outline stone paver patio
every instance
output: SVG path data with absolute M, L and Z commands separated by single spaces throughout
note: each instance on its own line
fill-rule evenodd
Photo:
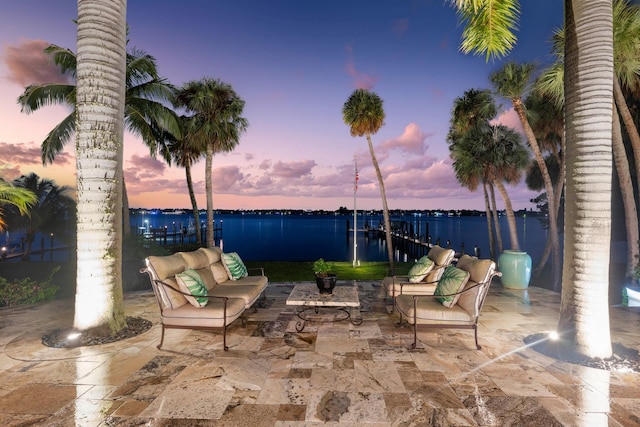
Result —
M 398 314 L 388 314 L 379 281 L 358 282 L 363 322 L 359 327 L 348 322 L 307 324 L 303 332 L 296 332 L 293 308 L 285 304 L 293 283 L 270 283 L 265 308 L 247 312 L 247 327 L 235 322 L 228 333 L 229 352 L 223 352 L 221 334 L 197 331 L 168 330 L 162 351 L 156 349 L 160 334 L 158 309 L 151 291 L 126 294 L 126 315 L 143 317 L 155 323 L 151 330 L 137 337 L 106 345 L 69 349 L 52 349 L 41 344 L 41 335 L 71 324 L 73 305 L 69 299 L 31 306 L 0 309 L 0 426 L 44 425 L 49 426 L 314 426 L 318 425 L 351 426 L 511 425 L 518 426 L 640 426 L 640 373 L 603 371 L 554 360 L 523 346 L 524 336 L 554 329 L 557 322 L 560 295 L 534 286 L 526 291 L 506 290 L 494 282 L 480 319 L 479 340 L 483 350 L 475 350 L 472 331 L 462 330 L 419 332 L 419 348 L 411 351 L 412 331 L 408 326 L 397 326 Z M 640 351 L 640 308 L 611 307 L 612 341 Z

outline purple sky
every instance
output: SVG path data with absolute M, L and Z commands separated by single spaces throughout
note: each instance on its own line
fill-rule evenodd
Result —
M 489 74 L 503 65 L 501 61 L 486 63 L 484 57 L 465 56 L 458 51 L 462 29 L 452 8 L 445 1 L 313 0 L 155 1 L 151 3 L 128 0 L 129 46 L 144 50 L 156 58 L 160 74 L 176 85 L 209 76 L 229 83 L 246 102 L 245 116 L 251 124 L 233 153 L 215 156 L 213 173 L 214 207 L 223 209 L 282 208 L 334 210 L 341 206 L 353 207 L 354 156 L 359 167 L 358 209 L 381 209 L 380 195 L 365 138 L 352 138 L 341 117 L 342 106 L 355 87 L 373 89 L 384 101 L 386 124 L 373 138 L 375 151 L 382 170 L 390 209 L 484 209 L 481 190 L 472 193 L 458 185 L 453 173 L 446 140 L 453 100 L 472 88 L 490 88 Z M 4 7 L 0 19 L 0 176 L 10 180 L 32 171 L 63 185 L 75 186 L 73 143 L 52 165 L 40 166 L 40 144 L 46 135 L 68 112 L 63 107 L 47 107 L 31 115 L 22 114 L 16 100 L 26 85 L 61 79 L 40 52 L 50 43 L 75 49 L 76 1 L 25 0 Z M 146 147 L 130 135 L 125 135 L 124 165 L 131 207 L 190 207 L 183 170 L 151 158 Z M 549 39 L 554 29 L 562 25 L 563 4 L 560 0 L 523 1 L 517 47 L 508 59 L 546 64 L 551 58 Z M 532 208 L 532 193 L 522 185 L 508 188 L 515 208 Z M 200 205 L 204 207 L 204 160 L 192 171 Z M 504 106 L 500 121 L 513 127 L 518 123 L 508 101 L 499 100 Z

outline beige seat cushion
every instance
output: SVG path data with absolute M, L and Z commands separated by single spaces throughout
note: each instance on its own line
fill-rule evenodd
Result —
M 428 297 L 418 298 L 416 317 L 416 323 L 421 324 L 474 324 L 474 318 L 458 304 L 450 308 L 444 306 L 433 298 Z M 401 295 L 396 298 L 396 307 L 399 312 L 410 324 L 414 324 L 414 298 L 410 295 Z
M 216 299 L 211 299 L 205 307 L 197 308 L 190 304 L 183 305 L 177 309 L 165 309 L 163 312 L 163 324 L 170 326 L 183 326 L 190 327 L 197 325 L 200 327 L 220 327 L 224 326 L 224 305 L 223 301 Z M 230 298 L 227 302 L 227 324 L 229 324 L 238 318 L 245 311 L 245 304 L 243 299 Z
M 407 276 L 390 276 L 383 279 L 382 283 L 386 290 L 389 297 L 395 297 L 401 294 L 420 295 L 433 295 L 437 285 L 436 283 L 428 283 L 424 282 L 418 283 L 410 283 Z
M 210 295 L 219 296 L 225 296 L 231 298 L 241 298 L 245 303 L 245 307 L 248 308 L 259 298 L 264 288 L 258 285 L 246 284 L 236 284 L 223 285 L 214 287 L 210 292 Z

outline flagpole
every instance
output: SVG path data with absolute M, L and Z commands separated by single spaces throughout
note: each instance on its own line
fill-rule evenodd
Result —
M 357 260 L 357 218 L 356 197 L 358 180 L 358 176 L 357 161 L 354 155 L 355 174 L 354 187 L 354 204 L 353 235 L 353 267 L 357 267 L 359 264 Z

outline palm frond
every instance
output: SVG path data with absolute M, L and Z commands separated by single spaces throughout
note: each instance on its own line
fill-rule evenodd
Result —
M 52 163 L 57 155 L 63 150 L 65 145 L 70 141 L 75 132 L 75 110 L 51 130 L 41 145 L 42 164 Z
M 507 55 L 513 48 L 517 40 L 514 32 L 518 27 L 520 12 L 519 2 L 515 0 L 455 0 L 455 5 L 459 13 L 461 20 L 465 25 L 462 36 L 460 49 L 463 53 L 484 54 L 487 61 L 491 58 L 500 58 Z
M 75 108 L 75 85 L 47 84 L 42 84 L 40 85 L 29 85 L 18 98 L 17 102 L 21 105 L 21 112 L 29 114 L 44 106 L 53 105 L 67 105 Z
M 54 44 L 52 44 L 43 50 L 46 54 L 52 57 L 54 63 L 62 74 L 66 74 L 71 75 L 75 79 L 76 76 L 77 60 L 76 54 L 69 49 L 58 46 Z

